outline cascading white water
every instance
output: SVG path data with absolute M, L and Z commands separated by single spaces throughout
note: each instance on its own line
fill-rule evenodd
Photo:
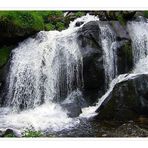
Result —
M 44 31 L 40 32 L 35 38 L 31 38 L 20 44 L 17 48 L 13 50 L 13 54 L 11 62 L 10 72 L 8 77 L 9 89 L 5 103 L 5 107 L 0 108 L 0 129 L 3 130 L 7 128 L 11 128 L 23 131 L 24 130 L 31 128 L 35 130 L 40 130 L 44 131 L 48 129 L 57 131 L 74 126 L 80 122 L 79 118 L 91 117 L 97 114 L 96 111 L 112 91 L 116 84 L 136 77 L 140 73 L 148 73 L 148 66 L 141 67 L 141 65 L 148 65 L 147 54 L 148 35 L 147 30 L 147 24 L 141 21 L 140 25 L 137 25 L 138 22 L 131 22 L 128 26 L 133 45 L 134 52 L 133 50 L 135 68 L 131 74 L 125 74 L 117 76 L 117 62 L 116 51 L 118 44 L 116 41 L 116 36 L 109 26 L 100 26 L 101 32 L 102 45 L 104 53 L 104 63 L 106 79 L 106 84 L 110 83 L 108 91 L 99 99 L 97 104 L 94 106 L 83 108 L 82 113 L 78 118 L 69 118 L 66 112 L 59 103 L 60 100 L 67 102 L 71 101 L 69 100 L 72 94 L 80 93 L 79 89 L 83 86 L 83 61 L 80 50 L 77 44 L 77 30 L 87 22 L 99 20 L 97 17 L 87 15 L 77 19 L 71 23 L 68 29 L 61 32 L 55 31 L 46 32 Z M 76 28 L 76 21 L 85 22 L 80 26 Z
M 114 78 L 115 78 L 117 74 L 117 55 L 116 51 L 118 44 L 118 42 L 116 40 L 116 36 L 115 32 L 111 29 L 109 25 L 101 25 L 100 23 L 101 35 L 101 39 L 103 51 L 104 52 L 103 55 L 104 56 L 103 59 L 104 66 L 105 72 L 105 78 L 106 86 L 108 89 L 108 85 L 113 79 Z
M 127 26 L 132 40 L 133 51 L 133 55 L 134 59 L 133 59 L 135 66 L 135 68 L 133 72 L 136 73 L 148 73 L 148 22 L 140 20 L 142 21 L 138 22 L 129 22 Z
M 101 105 L 110 94 L 115 86 L 117 84 L 121 82 L 125 81 L 129 79 L 133 79 L 134 78 L 140 74 L 148 74 L 148 22 L 142 22 L 144 21 L 137 22 L 133 21 L 135 22 L 129 22 L 127 28 L 128 26 L 129 33 L 131 37 L 132 41 L 133 57 L 134 64 L 134 68 L 132 72 L 129 74 L 124 74 L 120 75 L 113 79 L 109 85 L 109 89 L 107 91 L 102 97 L 98 99 L 98 104 L 97 102 L 95 106 L 93 106 L 85 108 L 83 108 L 83 111 L 81 115 L 79 116 L 84 117 L 85 117 L 89 118 L 94 116 L 98 114 L 95 112 Z M 112 57 L 115 58 L 117 57 Z
M 82 84 L 81 77 L 82 79 L 82 73 L 79 73 L 80 69 L 82 69 L 82 58 L 77 44 L 76 43 L 76 36 L 75 32 L 71 32 L 65 36 L 63 32 L 53 31 L 48 32 L 40 32 L 35 39 L 30 39 L 20 44 L 20 46 L 13 51 L 13 55 L 9 78 L 8 77 L 9 85 L 9 90 L 8 92 L 6 106 L 12 106 L 16 112 L 20 108 L 24 108 L 26 109 L 35 107 L 43 103 L 46 103 L 50 101 L 57 101 L 61 99 L 61 97 L 65 97 L 72 92 L 75 80 L 76 88 L 81 88 Z
M 67 111 L 61 107 L 59 102 L 67 99 L 65 98 L 71 95 L 74 90 L 79 90 L 83 85 L 83 61 L 79 47 L 77 43 L 77 32 L 79 28 L 89 21 L 94 20 L 100 20 L 96 17 L 87 15 L 81 18 L 80 18 L 75 21 L 70 23 L 70 27 L 66 30 L 60 31 L 51 31 L 47 32 L 43 31 L 39 32 L 35 38 L 30 38 L 20 44 L 17 48 L 13 50 L 9 74 L 7 80 L 8 86 L 8 90 L 4 104 L 3 112 L 0 117 L 0 129 L 11 128 L 20 130 L 24 130 L 27 128 L 32 128 L 35 130 L 45 130 L 50 129 L 56 131 L 73 126 L 79 122 L 79 120 L 68 117 Z M 78 27 L 75 25 L 78 20 L 84 23 Z M 75 91 L 74 95 L 78 92 L 80 91 Z

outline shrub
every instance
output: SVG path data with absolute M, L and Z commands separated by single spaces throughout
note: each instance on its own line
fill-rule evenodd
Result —
M 85 12 L 81 12 L 79 11 L 75 13 L 76 18 L 77 17 L 80 17 L 85 15 Z
M 144 17 L 148 18 L 148 11 L 144 11 L 143 13 Z
M 34 11 L 0 11 L 0 20 L 5 21 L 11 22 L 12 23 L 17 26 L 21 28 L 33 28 L 35 30 L 39 30 L 44 29 L 44 22 L 43 18 Z
M 45 25 L 45 30 L 50 31 L 50 30 L 54 30 L 55 29 L 55 25 L 54 25 L 50 23 L 49 23 Z
M 57 30 L 61 30 L 65 29 L 65 27 L 64 23 L 60 22 L 57 22 L 56 24 L 56 28 Z

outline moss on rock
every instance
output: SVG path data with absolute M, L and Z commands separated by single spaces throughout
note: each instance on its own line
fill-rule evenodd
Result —
M 10 49 L 12 48 L 5 46 L 1 48 L 0 49 L 0 68 L 4 66 L 7 62 L 9 58 L 10 53 Z

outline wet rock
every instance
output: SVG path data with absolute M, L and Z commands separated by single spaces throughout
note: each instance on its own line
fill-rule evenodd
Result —
M 7 130 L 3 131 L 1 137 L 21 137 L 21 133 L 19 131 L 12 129 L 5 129 Z
M 112 136 L 119 137 L 147 137 L 148 135 L 148 131 L 145 129 L 141 128 L 136 124 L 134 122 L 128 123 L 130 122 L 126 123 L 125 123 L 118 127 L 114 132 Z
M 75 26 L 77 27 L 81 26 L 84 22 L 76 22 Z
M 133 67 L 132 53 L 132 49 L 131 42 L 128 32 L 125 26 L 123 26 L 117 21 L 93 21 L 86 23 L 78 32 L 78 43 L 80 47 L 83 58 L 83 66 L 84 86 L 84 97 L 90 103 L 94 103 L 97 99 L 97 98 L 102 96 L 105 92 L 105 71 L 103 63 L 104 61 L 104 52 L 102 47 L 101 36 L 101 32 L 100 27 L 104 27 L 109 26 L 111 30 L 115 33 L 115 39 L 118 43 L 117 50 L 117 68 L 118 74 L 125 73 L 129 72 Z
M 95 21 L 93 21 L 86 24 L 79 30 L 78 35 L 78 44 L 80 47 L 83 58 L 83 68 L 84 86 L 84 91 L 86 92 L 97 89 L 99 91 L 103 91 L 104 89 L 104 82 L 105 84 L 104 76 L 103 57 L 103 53 L 101 45 L 100 30 L 99 26 L 99 22 Z M 85 99 L 85 96 L 84 97 Z
M 84 100 L 82 95 L 80 91 L 74 91 L 65 99 L 67 100 L 64 100 L 61 104 L 61 105 L 67 112 L 68 116 L 72 118 L 74 117 L 78 117 L 82 112 L 81 108 L 82 109 L 85 105 L 86 107 L 86 103 L 85 100 Z
M 8 67 L 9 64 L 4 65 L 1 69 L 0 67 L 0 104 L 2 105 L 3 104 L 3 100 L 2 100 L 4 93 L 5 92 L 6 92 L 8 88 L 6 83 L 6 79 L 8 74 L 8 69 L 9 65 Z
M 133 55 L 131 42 L 130 40 L 126 40 L 124 41 L 119 43 L 121 44 L 117 50 L 117 58 L 118 56 L 117 60 L 118 66 L 117 68 L 118 68 L 117 72 L 118 70 L 118 74 L 120 74 L 129 73 L 133 68 Z
M 143 115 L 148 115 L 148 75 L 142 74 L 141 75 L 137 75 L 137 76 L 133 78 L 122 82 L 117 84 L 116 85 L 111 93 L 106 99 L 99 109 L 97 110 L 100 112 L 98 117 L 101 119 L 114 120 L 120 120 L 124 121 L 134 119 L 138 117 L 136 116 Z

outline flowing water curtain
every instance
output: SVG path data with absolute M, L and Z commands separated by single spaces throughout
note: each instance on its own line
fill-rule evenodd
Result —
M 101 25 L 100 23 L 101 35 L 101 39 L 103 51 L 104 52 L 103 55 L 103 61 L 104 65 L 105 75 L 106 88 L 108 88 L 109 83 L 117 76 L 117 46 L 116 35 L 115 33 L 110 26 L 111 25 Z
M 133 55 L 134 59 L 133 57 L 134 64 L 138 63 L 140 59 L 141 59 L 145 58 L 148 54 L 148 23 L 144 21 L 141 20 L 140 22 L 132 21 L 134 22 L 129 22 L 127 26 L 129 31 L 130 37 L 131 35 L 133 50 Z

